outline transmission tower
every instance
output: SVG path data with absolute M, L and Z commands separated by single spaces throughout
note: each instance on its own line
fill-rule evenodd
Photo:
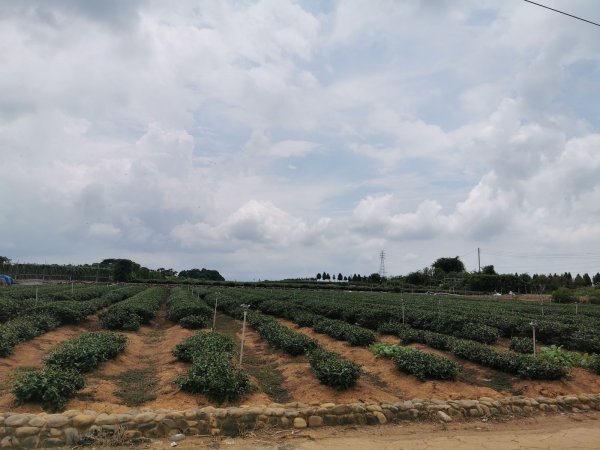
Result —
M 383 250 L 381 250 L 380 255 L 380 262 L 379 275 L 382 277 L 380 278 L 384 278 L 386 277 L 385 264 L 385 251 Z

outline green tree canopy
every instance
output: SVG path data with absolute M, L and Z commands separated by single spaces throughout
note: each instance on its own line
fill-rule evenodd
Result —
M 432 268 L 442 270 L 446 273 L 455 272 L 465 272 L 466 270 L 464 265 L 457 255 L 456 257 L 453 258 L 449 257 L 445 257 L 439 258 L 432 264 Z
M 493 265 L 487 265 L 482 268 L 482 273 L 484 274 L 491 275 L 495 275 L 497 274 Z
M 181 271 L 178 276 L 185 278 L 191 278 L 200 280 L 219 281 L 225 281 L 225 278 L 216 270 L 212 270 L 203 268 L 201 269 L 193 268 L 193 269 Z

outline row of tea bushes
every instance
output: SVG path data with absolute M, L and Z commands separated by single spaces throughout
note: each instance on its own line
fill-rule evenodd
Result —
M 25 315 L 29 315 L 32 308 L 56 303 L 62 301 L 72 301 L 76 302 L 89 300 L 99 298 L 116 289 L 111 286 L 89 286 L 79 287 L 72 290 L 64 285 L 59 286 L 51 286 L 29 287 L 13 288 L 7 293 L 0 297 L 0 323 Z M 36 290 L 40 290 L 37 295 Z
M 319 346 L 317 342 L 280 324 L 272 317 L 254 311 L 248 314 L 248 322 L 259 334 L 262 338 L 272 346 L 280 349 L 293 356 L 307 354 L 312 369 L 321 383 L 339 390 L 347 389 L 355 385 L 362 371 L 360 366 L 354 362 L 345 359 L 336 353 L 328 351 Z M 238 301 L 234 298 L 220 297 L 218 306 L 220 310 L 233 317 L 239 319 L 243 318 L 243 311 Z M 213 295 L 207 295 L 204 300 L 211 301 Z
M 245 371 L 236 368 L 232 362 L 234 344 L 231 338 L 215 332 L 201 332 L 184 340 L 173 349 L 173 354 L 180 360 L 186 362 L 192 362 L 187 374 L 176 381 L 183 390 L 192 393 L 201 393 L 218 402 L 235 401 L 248 392 L 251 386 L 248 376 Z
M 178 323 L 185 328 L 194 329 L 205 328 L 210 322 L 213 312 L 200 297 L 190 290 L 183 288 L 173 288 L 169 297 L 167 309 L 167 316 L 170 321 Z
M 421 330 L 416 330 L 405 325 L 394 323 L 385 323 L 378 328 L 380 332 L 398 336 L 404 344 L 416 342 L 425 344 L 433 348 L 451 352 L 456 356 L 481 365 L 528 379 L 541 379 L 548 380 L 561 379 L 568 374 L 568 367 L 561 364 L 557 361 L 533 357 L 529 355 L 499 352 L 484 344 L 477 342 L 462 339 L 458 339 L 448 335 Z
M 134 286 L 116 289 L 106 292 L 102 297 L 81 301 L 62 301 L 48 302 L 44 305 L 29 309 L 26 316 L 20 316 L 0 325 L 0 357 L 5 357 L 10 355 L 14 346 L 21 342 L 27 341 L 43 334 L 59 326 L 81 322 L 87 317 L 100 309 L 119 302 L 139 292 L 142 288 Z
M 160 306 L 164 301 L 168 293 L 168 288 L 164 287 L 149 288 L 130 298 L 113 306 L 99 315 L 100 320 L 104 328 L 134 331 L 138 330 L 142 324 L 145 324 L 154 318 Z
M 343 390 L 353 387 L 361 374 L 361 366 L 342 357 L 338 354 L 327 350 L 322 347 L 314 340 L 309 338 L 303 334 L 294 331 L 276 321 L 273 317 L 254 312 L 249 315 L 249 324 L 258 331 L 261 337 L 272 346 L 280 349 L 293 356 L 307 354 L 309 362 L 314 373 L 321 383 L 338 390 Z
M 89 332 L 64 342 L 55 347 L 46 358 L 44 368 L 27 372 L 18 379 L 13 386 L 12 391 L 15 395 L 18 404 L 30 402 L 41 403 L 45 410 L 62 410 L 70 397 L 77 391 L 83 388 L 85 384 L 84 374 L 94 369 L 101 363 L 116 356 L 125 349 L 127 341 L 125 336 L 109 332 Z
M 283 302 L 277 301 L 264 301 L 257 304 L 258 308 L 265 313 L 288 319 L 300 326 L 306 327 L 310 327 L 315 331 L 319 333 L 325 334 L 335 339 L 347 342 L 354 346 L 367 346 L 373 344 L 377 339 L 376 334 L 370 330 L 339 320 L 330 319 L 315 313 L 307 312 L 293 305 L 291 306 Z
M 370 350 L 377 355 L 391 358 L 398 369 L 403 372 L 413 375 L 423 382 L 428 379 L 443 380 L 455 380 L 462 368 L 459 364 L 442 357 L 424 352 L 408 347 L 392 344 L 378 343 L 371 346 Z

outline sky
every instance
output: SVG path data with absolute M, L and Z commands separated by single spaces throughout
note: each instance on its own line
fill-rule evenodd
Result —
M 477 248 L 481 248 L 481 266 L 492 264 L 502 273 L 599 272 L 600 259 L 600 28 L 519 0 L 393 0 L 303 1 L 1 0 L 0 11 L 0 254 L 19 262 L 89 263 L 108 258 L 128 258 L 150 268 L 216 268 L 226 279 L 249 280 L 315 276 L 317 272 L 370 274 L 380 270 L 380 251 L 385 250 L 386 275 L 404 274 L 428 266 L 438 258 L 460 256 L 469 271 L 478 269 Z M 595 0 L 545 0 L 545 5 L 600 23 L 600 3 Z

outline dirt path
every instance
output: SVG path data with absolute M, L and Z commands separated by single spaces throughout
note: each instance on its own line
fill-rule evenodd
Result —
M 220 440 L 208 438 L 189 438 L 179 443 L 178 448 L 184 450 L 199 448 L 224 448 L 232 450 L 314 450 L 318 449 L 339 450 L 430 450 L 438 449 L 451 450 L 523 450 L 528 449 L 551 450 L 580 449 L 600 449 L 600 427 L 598 423 L 600 412 L 595 414 L 539 417 L 500 423 L 467 422 L 447 425 L 433 424 L 406 424 L 369 427 L 348 427 L 309 429 L 300 431 L 288 430 L 275 434 L 264 433 L 243 438 L 224 438 Z M 152 441 L 146 448 L 155 449 L 166 449 L 171 448 L 168 440 Z
M 146 409 L 182 409 L 195 407 L 203 401 L 200 397 L 182 392 L 173 382 L 177 377 L 185 373 L 188 366 L 176 360 L 170 353 L 175 345 L 196 332 L 181 327 L 168 321 L 166 317 L 166 308 L 164 303 L 157 313 L 156 318 L 148 325 L 142 327 L 136 332 L 125 332 L 128 338 L 128 344 L 125 351 L 115 359 L 108 361 L 101 366 L 100 370 L 88 376 L 86 387 L 75 396 L 67 405 L 67 409 L 90 409 L 109 412 L 120 412 L 139 407 Z

